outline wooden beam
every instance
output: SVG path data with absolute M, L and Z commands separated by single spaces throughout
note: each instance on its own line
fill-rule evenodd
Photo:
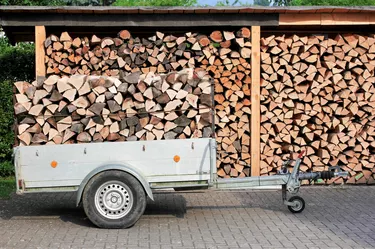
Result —
M 36 70 L 36 79 L 39 84 L 41 80 L 43 82 L 46 76 L 46 69 L 44 61 L 45 59 L 45 55 L 44 42 L 46 38 L 46 33 L 45 26 L 35 26 L 35 56 L 36 62 L 35 66 Z
M 375 17 L 370 13 L 317 13 L 313 14 L 279 14 L 279 25 L 294 25 L 298 26 L 305 25 L 371 25 L 375 24 Z
M 321 25 L 368 25 L 373 24 L 375 23 L 370 23 L 370 16 L 369 14 L 353 13 L 339 13 L 341 14 L 333 13 L 322 13 L 321 16 Z
M 279 17 L 279 25 L 320 25 L 320 14 L 280 14 Z
M 229 13 L 215 14 L 213 13 L 199 14 L 193 12 L 184 14 L 172 13 L 167 14 L 159 13 L 127 14 L 105 13 L 98 14 L 94 13 L 77 14 L 57 13 L 1 13 L 0 18 L 0 26 L 11 26 L 20 27 L 44 25 L 49 27 L 53 26 L 64 27 L 85 27 L 89 26 L 96 27 L 116 27 L 120 26 L 127 27 L 198 27 L 225 26 L 235 26 L 239 27 L 244 26 L 258 25 L 267 26 L 278 26 L 278 14 L 274 13 L 254 13 L 250 15 L 243 13 Z
M 251 61 L 251 122 L 251 176 L 260 176 L 260 26 L 252 26 L 251 31 L 251 42 L 252 44 Z

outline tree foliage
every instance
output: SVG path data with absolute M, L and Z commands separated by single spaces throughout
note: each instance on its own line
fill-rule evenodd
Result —
M 354 0 L 356 1 L 350 0 L 274 0 L 272 5 L 279 6 L 368 6 L 375 5 L 375 0 Z
M 11 5 L 32 6 L 66 6 L 64 5 L 71 6 L 107 6 L 112 4 L 116 1 L 114 0 L 0 0 L 0 5 Z
M 254 0 L 254 5 L 259 6 L 270 6 L 271 4 L 271 0 Z
M 71 6 L 107 6 L 111 5 L 116 1 L 114 0 L 65 0 L 66 5 Z
M 197 0 L 116 0 L 116 2 L 112 5 L 119 6 L 192 6 L 197 3 Z
M 356 1 L 350 0 L 292 0 L 290 4 L 290 5 L 295 6 L 368 6 L 375 5 L 375 0 L 354 0 Z
M 0 0 L 0 5 L 11 5 L 30 6 L 58 6 L 65 5 L 65 4 L 64 0 Z
M 253 4 L 252 2 L 244 1 L 246 2 L 239 0 L 219 0 L 216 5 L 217 6 L 255 6 L 253 5 L 260 6 L 268 6 L 271 4 L 272 0 L 253 0 Z
M 234 1 L 226 0 L 221 0 L 217 2 L 216 6 L 234 6 L 241 3 L 240 2 L 239 0 L 232 0 Z
M 5 36 L 0 39 L 0 71 L 2 72 L 0 75 L 0 83 L 6 80 L 13 81 L 21 80 L 26 81 L 31 81 L 35 79 L 34 70 L 34 54 L 35 56 L 34 48 L 34 44 L 30 43 L 19 43 L 13 47 Z
M 291 5 L 292 0 L 273 0 L 273 5 L 276 6 L 287 6 Z
M 13 118 L 13 101 L 12 97 L 13 93 L 12 89 L 14 81 L 25 81 L 32 82 L 35 77 L 35 73 L 34 60 L 35 56 L 34 51 L 34 45 L 27 43 L 21 43 L 14 46 L 10 45 L 7 38 L 0 38 L 0 97 L 1 101 L 0 102 L 0 176 L 13 175 L 13 167 L 10 161 L 12 153 L 12 148 L 14 141 L 13 126 L 14 121 Z

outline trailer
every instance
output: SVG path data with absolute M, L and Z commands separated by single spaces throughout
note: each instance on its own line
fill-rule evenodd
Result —
M 103 228 L 126 228 L 135 224 L 145 210 L 147 198 L 154 199 L 153 194 L 154 190 L 166 188 L 183 189 L 200 189 L 204 188 L 225 189 L 244 189 L 259 186 L 282 186 L 282 202 L 289 207 L 289 211 L 296 213 L 302 212 L 305 207 L 305 201 L 300 197 L 295 195 L 287 200 L 287 191 L 291 194 L 297 194 L 300 187 L 300 181 L 304 179 L 329 179 L 336 176 L 346 176 L 347 172 L 333 170 L 321 172 L 301 173 L 299 167 L 303 153 L 297 158 L 292 173 L 288 172 L 287 167 L 289 160 L 285 162 L 282 169 L 277 175 L 230 179 L 218 178 L 216 174 L 216 142 L 214 138 L 201 138 L 197 139 L 162 140 L 152 141 L 130 141 L 126 142 L 31 146 L 19 146 L 14 149 L 14 159 L 17 183 L 17 193 L 60 192 L 73 191 L 77 192 L 76 206 L 82 204 L 88 218 L 97 226 Z

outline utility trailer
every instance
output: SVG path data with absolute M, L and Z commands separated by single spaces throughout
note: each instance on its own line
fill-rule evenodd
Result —
M 218 178 L 216 174 L 216 141 L 212 138 L 199 138 L 197 139 L 160 140 L 154 141 L 134 141 L 110 143 L 73 144 L 65 145 L 21 146 L 14 148 L 15 165 L 17 184 L 17 193 L 56 192 L 77 191 L 77 206 L 82 203 L 87 217 L 97 226 L 103 228 L 124 228 L 132 226 L 141 216 L 145 210 L 147 197 L 153 200 L 153 190 L 165 188 L 188 189 L 214 188 L 219 189 L 244 189 L 259 186 L 282 186 L 282 200 L 292 213 L 302 212 L 305 206 L 304 200 L 298 196 L 293 196 L 287 201 L 287 192 L 295 194 L 299 191 L 301 179 L 329 179 L 336 176 L 346 176 L 348 172 L 336 171 L 331 171 L 304 173 L 298 172 L 303 152 L 297 158 L 292 173 L 288 172 L 287 166 L 289 160 L 284 163 L 283 167 L 277 175 L 230 179 Z

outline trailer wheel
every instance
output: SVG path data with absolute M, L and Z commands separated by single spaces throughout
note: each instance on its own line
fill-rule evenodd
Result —
M 91 178 L 85 188 L 83 195 L 83 206 L 86 214 L 92 223 L 101 228 L 127 228 L 135 224 L 144 212 L 146 207 L 146 195 L 142 186 L 136 178 L 126 172 L 112 170 L 114 171 L 105 171 Z
M 305 203 L 304 199 L 298 196 L 293 196 L 287 201 L 293 203 L 293 205 L 288 205 L 288 209 L 293 213 L 299 213 L 303 211 L 305 207 Z

